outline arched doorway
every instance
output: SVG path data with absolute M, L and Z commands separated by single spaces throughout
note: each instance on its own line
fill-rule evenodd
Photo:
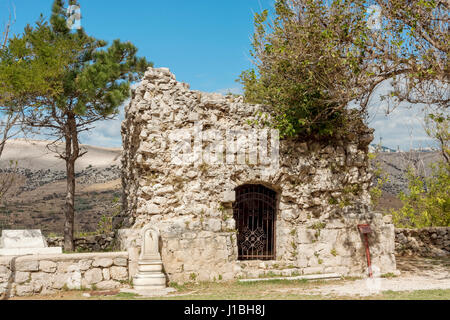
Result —
M 238 243 L 238 260 L 270 260 L 275 259 L 275 230 L 276 208 L 276 192 L 262 185 L 256 185 L 248 184 L 236 187 L 236 200 L 233 206 L 233 212 L 237 227 L 238 233 L 237 239 Z

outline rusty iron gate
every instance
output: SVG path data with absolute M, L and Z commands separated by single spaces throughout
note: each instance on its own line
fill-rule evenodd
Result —
M 270 260 L 275 259 L 275 229 L 276 207 L 276 192 L 261 185 L 243 185 L 236 188 L 236 200 L 233 207 L 233 212 L 237 227 L 238 233 L 237 239 L 238 243 L 238 260 Z

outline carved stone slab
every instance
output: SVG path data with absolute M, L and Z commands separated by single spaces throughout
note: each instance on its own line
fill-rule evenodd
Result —
M 26 255 L 31 254 L 57 254 L 62 253 L 62 247 L 48 247 L 47 243 L 44 236 L 42 235 L 41 230 L 3 230 L 0 239 L 0 256 Z
M 40 230 L 3 230 L 0 239 L 0 248 L 10 249 L 17 248 L 43 248 L 47 247 L 47 243 Z

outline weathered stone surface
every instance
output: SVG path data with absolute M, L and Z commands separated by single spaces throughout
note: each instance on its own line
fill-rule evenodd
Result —
M 70 272 L 73 270 L 78 268 L 77 263 L 73 261 L 61 261 L 57 263 L 57 269 L 59 273 L 63 273 Z
M 52 288 L 57 289 L 61 289 L 67 286 L 67 281 L 69 278 L 69 274 L 65 273 L 58 273 L 54 275 L 53 279 Z
M 102 259 L 98 259 L 94 260 L 93 264 L 91 264 L 95 267 L 101 267 L 105 268 L 109 267 L 113 265 L 113 260 L 110 258 L 100 258 Z
M 51 273 L 55 272 L 57 268 L 57 264 L 56 263 L 52 261 L 48 261 L 44 260 L 39 262 L 39 270 L 42 271 L 46 272 Z
M 30 272 L 28 272 L 16 271 L 14 277 L 14 282 L 20 284 L 26 282 L 30 280 Z
M 0 239 L 0 256 L 19 256 L 33 254 L 53 254 L 62 253 L 62 247 L 47 247 L 47 243 L 40 230 L 3 230 Z
M 81 271 L 85 271 L 89 269 L 90 268 L 92 264 L 92 260 L 87 259 L 83 259 L 78 262 L 78 266 Z
M 110 269 L 108 268 L 105 268 L 103 269 L 102 270 L 103 279 L 105 280 L 110 280 L 111 278 L 110 273 Z
M 17 285 L 15 290 L 16 294 L 16 295 L 20 296 L 24 296 L 31 295 L 34 291 L 33 286 L 29 284 L 24 284 L 26 285 Z
M 44 248 L 48 246 L 40 230 L 3 230 L 0 239 L 0 248 L 10 249 L 17 248 Z
M 121 266 L 125 267 L 128 266 L 128 260 L 125 258 L 117 258 L 115 259 L 114 260 L 114 265 L 117 266 Z
M 39 269 L 39 262 L 35 260 L 20 260 L 16 262 L 16 264 L 15 269 L 18 271 L 38 271 Z
M 84 273 L 84 278 L 87 284 L 95 284 L 101 281 L 102 281 L 103 277 L 102 270 L 99 268 L 94 268 L 89 270 Z
M 0 266 L 0 283 L 5 282 L 7 282 L 9 280 L 11 273 L 10 269 L 5 266 Z
M 121 283 L 116 281 L 110 280 L 106 280 L 108 281 L 102 281 L 96 284 L 96 287 L 100 290 L 109 290 L 119 288 L 121 285 Z
M 110 274 L 112 279 L 117 280 L 127 280 L 128 278 L 128 272 L 127 268 L 123 267 L 114 266 L 110 268 Z

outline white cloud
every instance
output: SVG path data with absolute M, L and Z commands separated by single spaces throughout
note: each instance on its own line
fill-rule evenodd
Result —
M 396 108 L 392 108 L 392 102 L 382 100 L 381 96 L 386 94 L 390 88 L 389 82 L 385 82 L 376 90 L 369 106 L 369 126 L 375 129 L 374 135 L 375 137 L 373 143 L 377 144 L 381 141 L 382 145 L 395 149 L 408 150 L 411 148 L 435 146 L 433 140 L 427 136 L 423 126 L 425 114 L 424 109 L 424 105 L 404 103 L 399 104 Z
M 230 93 L 233 94 L 237 94 L 242 95 L 243 93 L 243 92 L 242 88 L 238 87 L 233 87 L 231 88 L 226 88 L 217 90 L 216 92 L 225 95 Z
M 121 147 L 122 143 L 121 134 L 121 124 L 124 118 L 124 106 L 129 103 L 127 102 L 119 108 L 119 115 L 113 120 L 108 120 L 97 122 L 92 130 L 84 132 L 80 135 L 80 139 L 83 144 L 87 144 L 92 145 L 106 147 Z

